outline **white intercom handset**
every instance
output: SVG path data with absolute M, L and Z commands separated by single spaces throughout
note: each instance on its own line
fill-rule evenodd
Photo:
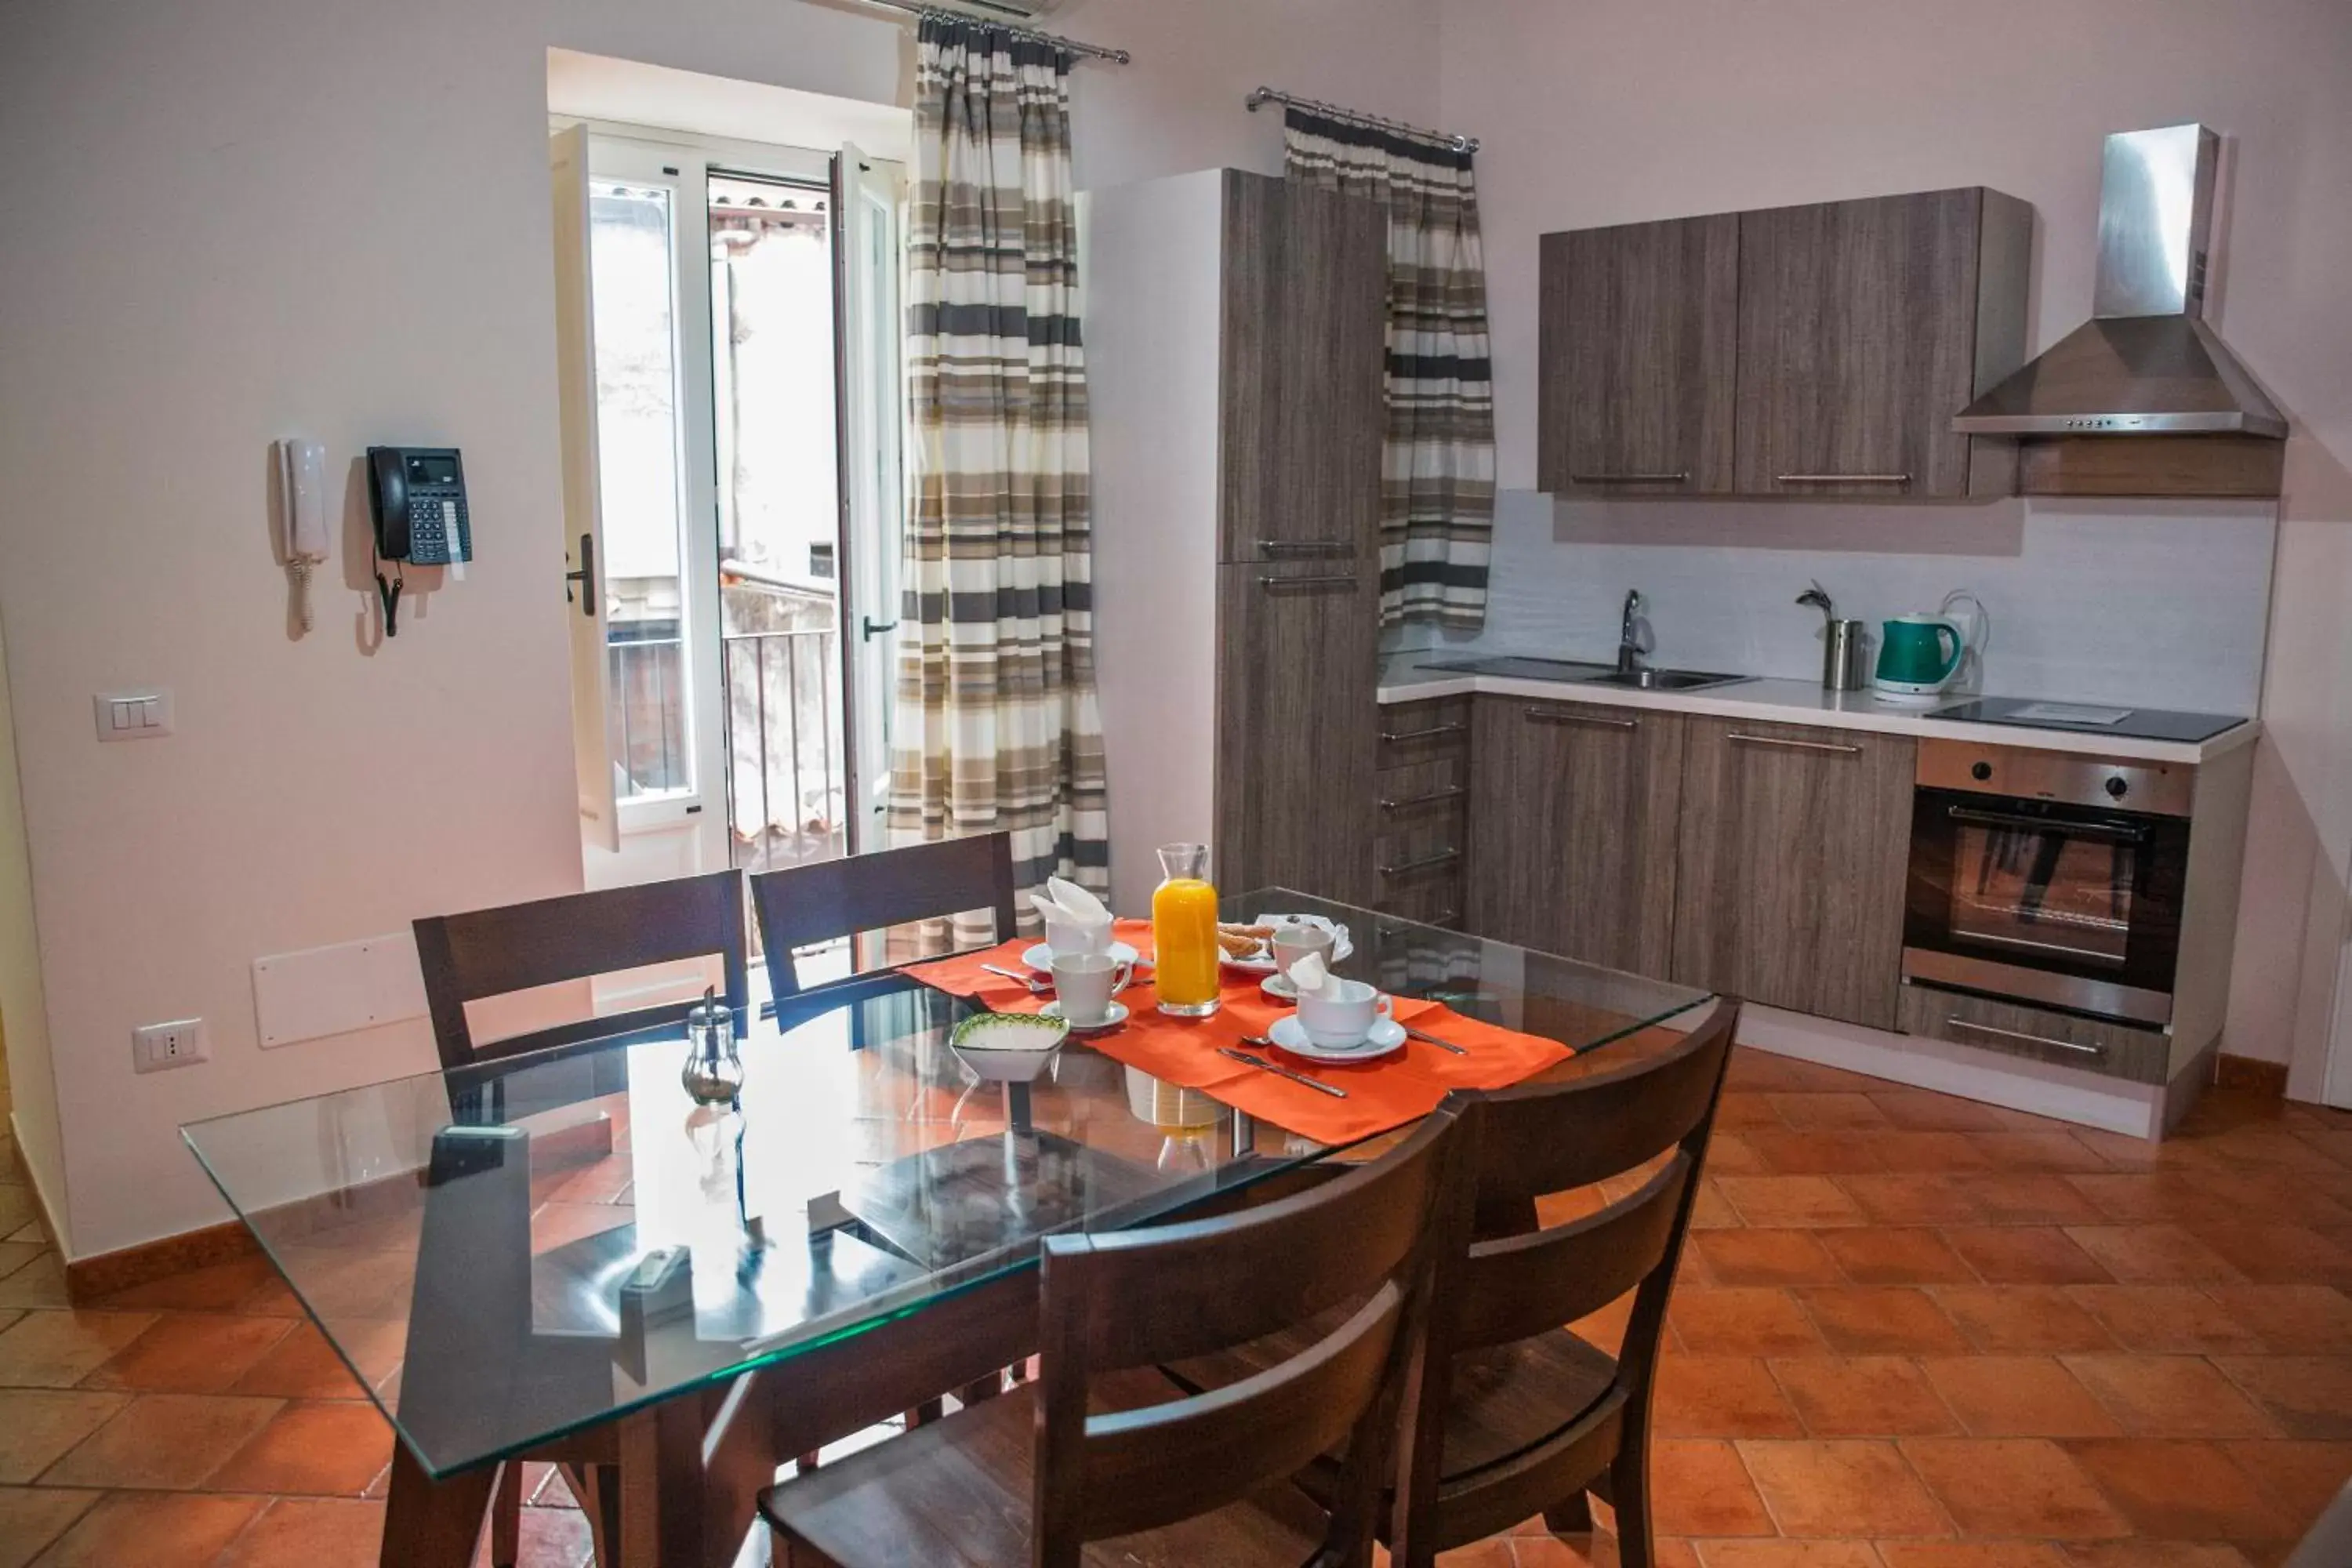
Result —
M 278 442 L 281 506 L 281 542 L 293 580 L 300 627 L 306 633 L 313 628 L 310 587 L 313 565 L 327 560 L 330 552 L 326 510 L 325 447 L 315 440 L 289 438 Z

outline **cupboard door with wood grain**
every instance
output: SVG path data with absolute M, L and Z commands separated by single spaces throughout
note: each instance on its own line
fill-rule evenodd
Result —
M 1231 563 L 1218 567 L 1214 877 L 1227 892 L 1276 885 L 1341 902 L 1368 907 L 1373 901 L 1378 730 L 1378 566 L 1369 553 L 1352 564 Z
M 1222 507 L 1220 561 L 1370 560 L 1376 555 L 1386 412 L 1387 226 L 1382 211 L 1370 201 L 1278 179 L 1229 170 L 1225 177 L 1219 473 Z
M 1962 497 L 1971 493 L 1971 438 L 1952 432 L 1950 419 L 1972 399 L 1976 378 L 1980 228 L 1986 192 L 1969 188 L 1748 212 L 1738 219 L 1738 488 L 1742 493 L 1888 498 Z
M 1739 223 L 1737 214 L 1711 216 L 1542 236 L 1540 263 L 1538 483 L 1548 491 L 1601 490 L 1633 493 L 1724 493 L 1734 489 Z
M 1672 978 L 1755 1002 L 1885 1029 L 1895 1026 L 1916 746 L 1908 737 L 1693 717 L 1685 721 Z
M 1642 974 L 1664 975 L 1670 964 L 1684 720 L 1681 715 L 1623 707 L 1481 696 L 1475 704 L 1471 769 L 1472 865 L 1468 880 L 1469 928 L 1479 935 Z

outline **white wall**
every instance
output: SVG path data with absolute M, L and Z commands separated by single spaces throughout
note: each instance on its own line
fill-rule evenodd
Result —
M 75 1254 L 100 1253 L 225 1216 L 173 1131 L 182 1121 L 426 1068 L 433 1058 L 423 1025 L 259 1052 L 247 969 L 253 957 L 399 929 L 415 915 L 562 891 L 579 886 L 565 659 L 546 148 L 546 50 L 552 46 L 877 102 L 907 102 L 910 30 L 886 12 L 784 0 L 91 0 L 0 9 L 0 582 Z M 1134 50 L 1133 67 L 1082 66 L 1076 96 L 1078 183 L 1102 184 L 1223 163 L 1278 169 L 1279 128 L 1239 103 L 1258 79 L 1419 119 L 1436 110 L 1434 10 L 1423 0 L 1289 0 L 1276 16 L 1250 1 L 1075 0 L 1055 25 Z M 362 499 L 348 465 L 368 442 L 450 442 L 465 448 L 479 558 L 467 581 L 420 595 L 390 646 L 371 646 Z M 318 632 L 291 640 L 267 511 L 268 442 L 296 431 L 327 442 L 346 495 L 338 560 L 318 588 Z M 163 742 L 97 746 L 89 693 L 150 680 L 175 689 L 181 732 Z M 212 1022 L 213 1063 L 146 1078 L 128 1070 L 132 1026 L 194 1014 Z
M 2347 872 L 2352 855 L 2352 300 L 2343 288 L 2343 259 L 2352 247 L 2352 9 L 2336 1 L 1994 0 L 1961 6 L 1831 0 L 1743 6 L 1709 0 L 1448 0 L 1444 8 L 1442 123 L 1485 138 L 1479 170 L 1495 329 L 1500 484 L 1533 487 L 1538 235 L 1550 230 L 1951 185 L 1989 184 L 2037 208 L 2033 348 L 2045 347 L 2088 313 L 2101 139 L 2107 132 L 2201 119 L 2226 137 L 2221 243 L 2210 315 L 2294 421 L 2279 530 L 2250 859 L 2226 1049 L 2315 1066 L 2345 928 Z M 1715 546 L 1787 516 L 1768 504 L 1721 503 Z M 1784 585 L 1771 561 L 1749 559 L 1779 599 Z

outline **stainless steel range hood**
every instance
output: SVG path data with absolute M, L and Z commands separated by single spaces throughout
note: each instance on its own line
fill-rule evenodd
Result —
M 2216 134 L 2201 125 L 2189 124 L 2111 135 L 2105 142 L 2094 318 L 1967 407 L 1953 423 L 1963 433 L 2057 436 L 2221 433 L 2284 437 L 2286 420 L 2202 318 L 2219 142 Z

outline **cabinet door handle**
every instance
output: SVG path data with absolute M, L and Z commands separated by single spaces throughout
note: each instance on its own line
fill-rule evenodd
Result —
M 1465 787 L 1457 785 L 1418 795 L 1395 799 L 1382 798 L 1378 802 L 1382 811 L 1397 811 L 1464 797 L 1467 793 Z
M 1382 941 L 1392 940 L 1404 934 L 1410 927 L 1415 925 L 1438 928 L 1449 928 L 1461 918 L 1457 910 L 1449 910 L 1426 919 L 1414 921 L 1401 921 L 1376 926 L 1377 933 Z
M 1381 876 L 1393 877 L 1451 863 L 1459 859 L 1462 852 L 1458 849 L 1449 849 L 1391 865 L 1381 865 L 1376 868 Z
M 1284 555 L 1307 556 L 1342 556 L 1353 553 L 1356 547 L 1354 541 L 1344 538 L 1319 540 L 1289 541 L 1262 538 L 1256 542 L 1261 553 L 1269 556 Z
M 2063 1049 L 2104 1058 L 2108 1052 L 2104 1045 L 2084 1043 L 1977 1023 L 1956 1016 L 1947 1016 L 1947 1027 Z
M 1781 483 L 1858 483 L 1907 485 L 1913 478 L 1908 472 L 1899 473 L 1783 473 L 1776 476 L 1776 481 Z
M 1602 717 L 1563 710 L 1530 707 L 1523 710 L 1524 717 L 1530 721 L 1633 731 L 1639 728 L 1639 720 Z
M 1459 721 L 1450 721 L 1433 726 L 1405 731 L 1381 731 L 1379 738 L 1382 742 L 1398 743 L 1416 741 L 1465 732 L 1467 725 Z
M 1862 751 L 1861 746 L 1806 741 L 1732 731 L 1727 737 L 1732 743 L 1763 747 L 1788 749 L 1835 754 L 1858 755 Z
M 1586 485 L 1632 483 L 1686 483 L 1691 476 L 1687 470 L 1675 472 L 1582 474 L 1571 473 L 1569 477 L 1571 483 Z
M 1262 588 L 1272 591 L 1338 585 L 1345 585 L 1352 590 L 1360 581 L 1354 574 L 1327 574 L 1292 576 L 1262 575 L 1256 580 Z

